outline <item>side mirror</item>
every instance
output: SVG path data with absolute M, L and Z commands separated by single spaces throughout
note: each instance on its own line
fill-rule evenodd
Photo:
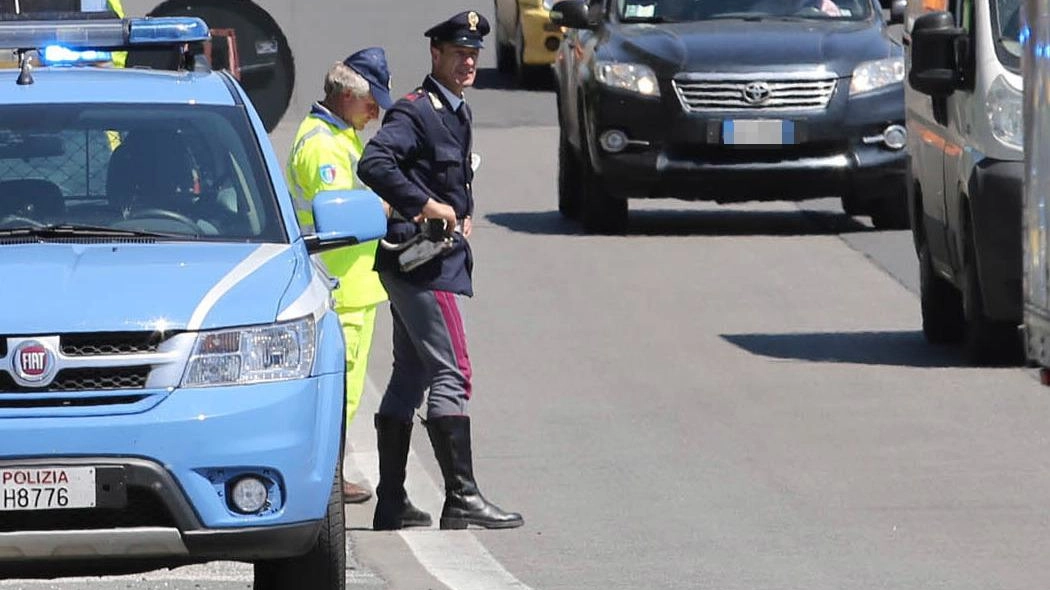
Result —
M 595 27 L 590 21 L 586 3 L 581 0 L 564 0 L 554 4 L 551 10 L 550 15 L 551 22 L 557 25 L 578 29 L 591 29 Z
M 911 32 L 911 68 L 908 75 L 909 84 L 917 91 L 935 97 L 945 97 L 950 95 L 959 87 L 961 75 L 957 57 L 957 42 L 966 32 L 954 25 L 954 17 L 948 12 L 938 11 L 925 14 L 916 19 Z
M 306 236 L 308 250 L 311 254 L 381 238 L 385 235 L 387 227 L 385 215 L 381 200 L 374 192 L 367 190 L 322 191 L 315 196 L 312 203 L 315 230 L 315 234 Z
M 904 18 L 907 7 L 907 0 L 893 0 L 889 8 L 890 15 L 889 18 L 888 23 L 892 25 L 896 24 L 900 24 L 904 22 Z

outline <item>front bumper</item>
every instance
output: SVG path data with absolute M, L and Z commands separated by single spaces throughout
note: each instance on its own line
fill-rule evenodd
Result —
M 563 37 L 563 28 L 550 22 L 550 12 L 541 6 L 540 7 L 526 8 L 521 9 L 521 22 L 524 45 L 522 56 L 524 64 L 532 66 L 541 65 L 548 65 L 554 62 L 557 54 L 557 50 Z
M 0 419 L 5 438 L 0 467 L 53 466 L 96 466 L 98 495 L 97 508 L 0 512 L 0 571 L 32 575 L 34 571 L 115 571 L 112 562 L 166 564 L 218 559 L 250 561 L 304 554 L 312 544 L 327 510 L 337 463 L 341 458 L 342 374 L 330 374 L 301 380 L 233 387 L 174 390 L 152 409 L 138 414 L 99 416 L 13 418 Z M 246 515 L 234 511 L 227 503 L 227 484 L 244 473 L 259 473 L 272 483 L 270 505 L 258 514 Z M 106 500 L 101 488 L 104 482 L 112 490 L 123 489 L 124 498 Z
M 1024 164 L 1018 161 L 1001 161 L 985 159 L 978 163 L 972 173 L 971 202 L 974 240 L 985 315 L 991 319 L 1021 323 L 1022 318 L 1022 258 L 1021 229 Z
M 685 112 L 671 89 L 661 88 L 661 98 L 650 99 L 606 89 L 599 90 L 587 126 L 592 162 L 605 181 L 605 188 L 617 198 L 680 198 L 723 202 L 761 200 L 796 200 L 832 196 L 844 197 L 857 209 L 866 209 L 882 199 L 903 196 L 906 183 L 907 159 L 905 149 L 894 150 L 875 140 L 889 125 L 903 125 L 903 99 L 888 89 L 849 100 L 848 81 L 839 81 L 840 87 L 825 110 L 813 111 Z M 743 119 L 780 119 L 793 128 L 789 144 L 774 146 L 751 146 L 727 145 L 723 122 Z M 597 138 L 608 129 L 622 130 L 631 142 L 623 152 L 609 153 L 599 147 Z

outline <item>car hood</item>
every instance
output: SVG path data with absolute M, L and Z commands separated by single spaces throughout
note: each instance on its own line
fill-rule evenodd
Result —
M 764 20 L 760 21 L 726 20 L 710 20 L 693 22 L 655 25 L 643 24 L 618 25 L 611 30 L 607 47 L 613 60 L 646 63 L 665 76 L 681 72 L 752 72 L 759 68 L 763 71 L 788 71 L 823 69 L 837 73 L 841 77 L 849 76 L 859 62 L 902 54 L 901 49 L 885 36 L 882 28 L 870 22 Z
M 46 335 L 70 332 L 170 330 L 204 329 L 274 322 L 284 295 L 292 289 L 293 278 L 301 280 L 295 270 L 309 260 L 289 245 L 180 243 L 144 244 L 33 244 L 0 246 L 0 274 L 7 286 L 0 295 L 0 335 Z

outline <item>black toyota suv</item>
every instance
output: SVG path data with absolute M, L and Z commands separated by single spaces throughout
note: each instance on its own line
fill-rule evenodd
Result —
M 903 68 L 903 48 L 891 38 L 878 0 L 568 0 L 555 4 L 551 19 L 569 28 L 555 63 L 560 133 L 559 160 L 559 210 L 567 217 L 580 219 L 588 232 L 619 233 L 627 229 L 628 198 L 673 198 L 716 201 L 789 200 L 838 196 L 849 215 L 871 215 L 876 228 L 907 228 Z M 900 22 L 906 2 L 896 0 L 890 8 L 890 22 Z

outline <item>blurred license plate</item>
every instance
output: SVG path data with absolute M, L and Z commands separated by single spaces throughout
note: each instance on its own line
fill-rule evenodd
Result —
M 10 468 L 0 469 L 0 511 L 88 508 L 96 507 L 96 471 L 94 467 L 35 467 L 31 468 Z
M 794 121 L 764 120 L 744 119 L 746 120 L 727 120 L 723 122 L 723 143 L 729 145 L 788 145 L 794 143 Z

